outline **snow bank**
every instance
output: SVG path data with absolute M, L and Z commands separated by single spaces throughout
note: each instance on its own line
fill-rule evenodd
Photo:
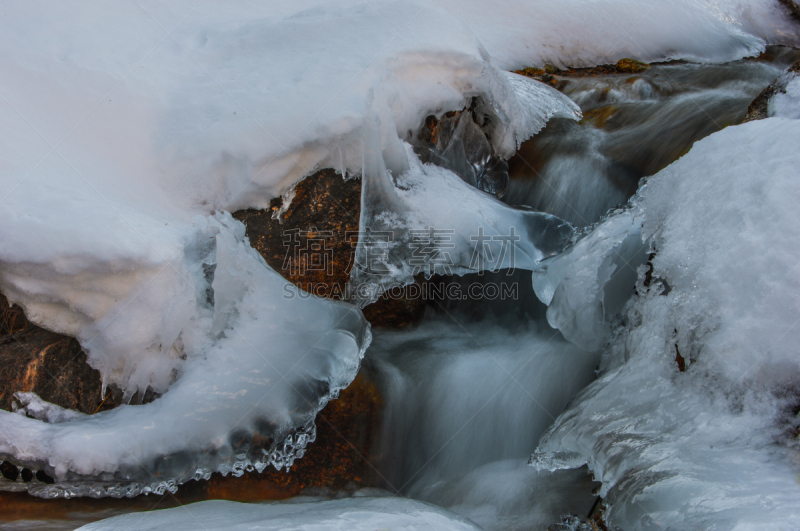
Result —
M 606 374 L 586 389 L 543 438 L 532 464 L 549 469 L 588 464 L 603 485 L 602 494 L 611 505 L 611 524 L 633 529 L 685 529 L 691 527 L 729 529 L 783 529 L 796 527 L 800 498 L 790 448 L 796 450 L 794 409 L 800 380 L 800 338 L 796 249 L 800 248 L 797 170 L 800 160 L 794 141 L 800 136 L 800 121 L 774 118 L 725 129 L 696 144 L 689 154 L 647 181 L 629 207 L 600 224 L 586 240 L 599 246 L 584 245 L 580 260 L 595 265 L 593 281 L 601 286 L 608 273 L 604 268 L 620 238 L 605 241 L 601 236 L 622 222 L 651 244 L 655 253 L 649 266 L 640 266 L 637 293 L 625 310 L 613 335 L 607 333 Z M 558 289 L 568 293 L 585 281 L 585 277 L 564 276 Z M 585 301 L 577 300 L 573 312 Z
M 425 503 L 395 497 L 369 498 L 356 498 L 328 501 L 292 501 L 269 504 L 247 504 L 225 501 L 209 501 L 182 506 L 177 508 L 125 515 L 112 518 L 80 527 L 82 531 L 123 530 L 137 531 L 169 529 L 176 530 L 194 530 L 200 527 L 208 531 L 219 530 L 243 531 L 257 529 L 261 530 L 292 531 L 336 530 L 349 531 L 383 529 L 387 530 L 424 529 L 447 531 L 474 531 L 480 529 L 467 520 L 447 511 Z
M 621 58 L 628 57 L 648 62 L 671 59 L 711 62 L 729 61 L 761 52 L 765 42 L 779 44 L 797 44 L 798 35 L 796 24 L 777 1 L 765 0 L 535 0 L 528 1 L 506 0 L 493 3 L 491 9 L 480 1 L 448 0 L 434 0 L 438 4 L 451 12 L 472 29 L 477 37 L 502 68 L 512 69 L 548 63 L 575 66 L 615 63 Z

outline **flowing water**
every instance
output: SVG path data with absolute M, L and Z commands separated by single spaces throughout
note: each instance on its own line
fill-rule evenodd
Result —
M 431 302 L 423 323 L 411 331 L 376 331 L 364 363 L 364 372 L 378 385 L 386 407 L 373 461 L 381 479 L 376 486 L 449 508 L 490 529 L 540 529 L 569 513 L 585 517 L 595 503 L 594 483 L 585 469 L 552 473 L 538 472 L 526 464 L 541 435 L 577 393 L 595 378 L 600 354 L 583 351 L 563 339 L 544 319 L 544 307 L 533 294 L 529 273 L 504 271 L 455 279 L 441 278 L 437 281 L 461 285 L 501 283 L 517 286 L 512 300 L 446 300 Z M 580 105 L 585 117 L 580 123 L 555 118 L 509 162 L 510 181 L 503 201 L 551 213 L 582 227 L 596 222 L 610 209 L 626 202 L 643 176 L 652 175 L 688 151 L 695 141 L 743 119 L 750 101 L 800 55 L 794 50 L 775 48 L 761 58 L 720 65 L 674 64 L 655 65 L 641 74 L 565 78 L 564 92 Z M 103 501 L 87 502 L 72 516 L 67 508 L 48 522 L 29 522 L 25 527 L 68 529 L 115 512 L 142 509 Z M 22 528 L 20 521 L 0 525 L 0 529 Z
M 541 435 L 574 396 L 594 378 L 599 356 L 569 344 L 544 320 L 544 307 L 531 291 L 529 272 L 501 272 L 438 281 L 461 286 L 462 294 L 473 283 L 512 283 L 519 289 L 514 300 L 453 300 L 433 302 L 423 324 L 411 332 L 377 331 L 367 357 L 367 369 L 378 384 L 387 403 L 378 464 L 388 489 L 452 509 L 491 529 L 543 529 L 563 515 L 572 513 L 585 519 L 596 497 L 591 494 L 594 484 L 585 469 L 545 474 L 525 466 Z M 677 64 L 655 65 L 641 74 L 569 78 L 562 90 L 581 106 L 585 118 L 580 123 L 555 118 L 510 161 L 510 182 L 503 200 L 510 205 L 522 205 L 557 215 L 582 228 L 596 222 L 609 210 L 628 201 L 642 177 L 652 175 L 686 153 L 695 142 L 727 126 L 742 122 L 750 102 L 799 56 L 796 50 L 775 48 L 760 59 L 717 65 Z

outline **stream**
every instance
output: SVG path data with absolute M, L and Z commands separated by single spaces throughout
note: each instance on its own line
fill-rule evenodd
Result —
M 502 271 L 456 277 L 437 277 L 436 282 L 460 285 L 503 283 L 515 286 L 514 297 L 489 300 L 430 300 L 422 324 L 405 331 L 375 329 L 361 372 L 378 387 L 384 404 L 381 426 L 373 441 L 377 488 L 444 507 L 488 529 L 544 529 L 569 513 L 586 519 L 596 505 L 595 482 L 586 467 L 549 473 L 527 466 L 542 434 L 577 394 L 597 377 L 601 353 L 584 351 L 565 340 L 545 319 L 546 306 L 536 298 L 527 271 Z M 502 201 L 511 206 L 522 205 L 563 218 L 577 227 L 589 227 L 611 209 L 624 204 L 635 193 L 640 179 L 659 171 L 688 152 L 693 143 L 744 118 L 749 103 L 788 66 L 800 58 L 798 50 L 773 47 L 759 58 L 718 65 L 682 63 L 658 64 L 641 73 L 560 78 L 563 92 L 580 106 L 584 116 L 581 122 L 555 118 L 534 138 L 524 143 L 509 163 L 510 183 Z M 3 512 L 19 519 L 0 525 L 0 529 L 72 529 L 94 520 L 151 507 L 136 500 L 24 500 L 25 493 L 4 500 Z M 175 504 L 165 497 L 160 509 Z

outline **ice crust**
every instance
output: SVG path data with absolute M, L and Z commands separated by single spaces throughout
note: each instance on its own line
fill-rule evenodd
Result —
M 795 405 L 800 364 L 796 346 L 800 340 L 796 249 L 800 248 L 797 169 L 800 159 L 795 144 L 800 135 L 800 121 L 772 118 L 725 129 L 695 144 L 689 154 L 648 180 L 628 207 L 600 224 L 571 251 L 552 261 L 566 263 L 566 267 L 547 271 L 538 291 L 548 297 L 558 273 L 582 261 L 595 267 L 583 276 L 562 275 L 551 304 L 562 303 L 573 311 L 593 302 L 584 299 L 558 301 L 558 289 L 567 294 L 586 283 L 597 286 L 607 275 L 604 266 L 625 233 L 616 229 L 623 225 L 654 251 L 649 265 L 640 266 L 635 295 L 615 318 L 606 311 L 606 332 L 597 343 L 606 342 L 602 377 L 585 389 L 543 438 L 531 462 L 540 469 L 572 468 L 587 463 L 603 486 L 601 494 L 610 506 L 610 524 L 627 529 L 794 529 L 800 515 L 794 456 L 797 450 Z M 685 372 L 679 371 L 678 355 L 684 360 Z
M 184 251 L 195 236 L 194 218 L 214 211 L 267 206 L 271 198 L 290 193 L 291 185 L 320 167 L 334 167 L 352 175 L 361 172 L 367 111 L 383 118 L 383 147 L 396 146 L 430 114 L 463 108 L 473 97 L 482 96 L 496 119 L 492 148 L 505 158 L 556 113 L 574 114 L 575 107 L 550 87 L 498 70 L 472 34 L 443 10 L 417 3 L 341 4 L 334 7 L 305 2 L 238 7 L 233 3 L 142 5 L 121 2 L 117 7 L 71 2 L 40 6 L 33 2 L 8 7 L 0 63 L 7 74 L 0 83 L 3 149 L 0 154 L 5 192 L 1 214 L 0 289 L 37 324 L 78 338 L 105 379 L 133 392 L 149 387 L 164 393 L 182 360 L 176 340 L 193 312 L 195 293 L 188 270 L 199 265 Z M 81 29 L 90 20 L 103 27 L 92 34 Z M 321 42 L 333 55 L 319 53 Z
M 81 531 L 138 531 L 167 529 L 176 530 L 194 530 L 199 527 L 208 531 L 219 530 L 243 531 L 247 530 L 304 531 L 330 530 L 353 531 L 424 529 L 447 531 L 476 531 L 481 529 L 468 520 L 443 509 L 421 502 L 395 497 L 355 497 L 349 499 L 318 501 L 300 499 L 268 504 L 246 504 L 219 500 L 196 503 L 177 508 L 118 516 L 81 527 Z

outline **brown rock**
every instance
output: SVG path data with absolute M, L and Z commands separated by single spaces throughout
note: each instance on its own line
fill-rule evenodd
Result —
M 601 65 L 585 68 L 572 68 L 560 69 L 552 65 L 546 65 L 544 69 L 536 67 L 528 67 L 515 71 L 515 73 L 529 77 L 551 85 L 562 91 L 568 80 L 558 78 L 583 77 L 595 77 L 603 75 L 620 74 L 633 74 L 640 73 L 649 68 L 649 64 L 627 58 L 623 58 L 614 65 Z
M 77 341 L 73 338 L 45 330 L 27 321 L 20 307 L 10 305 L 5 297 L 0 295 L 0 375 L 0 409 L 11 410 L 15 392 L 34 392 L 41 398 L 56 405 L 89 414 L 116 406 L 116 402 L 110 397 L 104 402 L 101 393 L 101 380 L 100 373 L 88 365 L 85 354 Z
M 613 105 L 610 105 L 593 109 L 583 112 L 583 118 L 582 122 L 592 122 L 596 128 L 603 128 L 607 121 L 618 112 L 619 108 Z
M 248 209 L 236 212 L 232 215 L 244 223 L 250 243 L 264 258 L 269 265 L 289 281 L 306 291 L 319 296 L 343 300 L 353 263 L 359 228 L 361 183 L 360 179 L 345 180 L 332 169 L 323 169 L 306 178 L 296 186 L 291 204 L 281 213 L 281 198 L 273 200 L 269 210 Z M 364 309 L 365 316 L 374 326 L 399 327 L 406 326 L 418 321 L 424 308 L 424 300 L 395 299 L 386 297 Z M 427 133 L 434 138 L 439 133 L 435 127 Z
M 250 243 L 265 259 L 270 266 L 291 282 L 306 291 L 325 297 L 341 299 L 348 279 L 357 240 L 360 211 L 360 199 L 361 183 L 358 179 L 345 180 L 332 169 L 324 169 L 306 178 L 297 185 L 294 197 L 285 212 L 275 220 L 272 215 L 279 212 L 281 200 L 276 198 L 271 204 L 271 210 L 245 210 L 236 212 L 232 215 L 245 224 Z

